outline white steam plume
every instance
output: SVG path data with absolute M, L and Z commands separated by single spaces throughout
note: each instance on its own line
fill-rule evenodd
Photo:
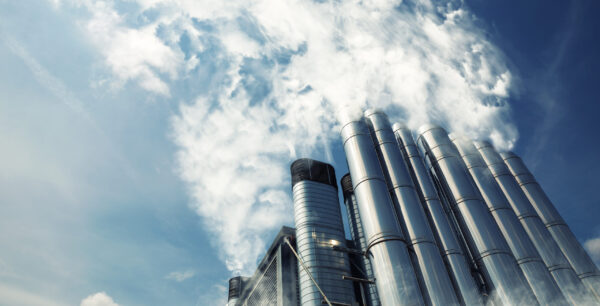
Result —
M 175 1 L 137 0 L 137 11 L 123 16 L 111 1 L 79 1 L 93 13 L 82 25 L 90 34 L 91 42 L 104 47 L 105 62 L 119 85 L 131 81 L 151 92 L 172 97 L 178 95 L 174 88 L 190 88 L 184 93 L 194 97 L 180 106 L 180 114 L 173 118 L 173 137 L 180 149 L 178 155 L 181 176 L 188 185 L 195 208 L 214 237 L 214 244 L 231 271 L 249 273 L 264 250 L 265 239 L 284 223 L 291 224 L 292 209 L 288 167 L 293 158 L 311 156 L 317 150 L 328 152 L 329 144 L 339 140 L 337 117 L 344 112 L 356 112 L 367 107 L 382 108 L 393 120 L 403 121 L 413 129 L 426 122 L 442 124 L 451 131 L 474 137 L 491 139 L 498 148 L 510 148 L 518 135 L 509 118 L 508 98 L 511 76 L 502 55 L 474 23 L 474 18 L 460 1 L 388 1 L 378 0 L 350 1 L 266 0 L 244 1 Z

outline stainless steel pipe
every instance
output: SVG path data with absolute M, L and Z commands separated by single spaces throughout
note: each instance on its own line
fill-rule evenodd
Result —
M 581 280 L 600 302 L 600 272 L 585 250 L 578 241 L 568 226 L 564 221 L 550 200 L 529 170 L 518 156 L 511 152 L 508 152 L 500 154 L 511 173 L 517 181 L 523 191 L 552 236 Z
M 486 282 L 492 291 L 492 302 L 504 305 L 537 305 L 538 301 L 518 266 L 514 257 L 482 198 L 477 188 L 468 173 L 456 149 L 443 128 L 427 124 L 419 129 L 419 137 L 417 141 L 420 149 L 428 160 L 444 191 L 452 201 L 452 208 L 458 219 L 463 233 L 482 270 Z
M 493 176 L 479 152 L 470 139 L 463 138 L 450 135 L 450 139 L 452 140 L 476 185 L 508 244 L 517 262 L 539 302 L 543 305 L 567 305 L 567 302 L 528 235 Z
M 364 115 L 373 139 L 378 157 L 383 170 L 391 197 L 401 226 L 408 239 L 408 246 L 414 251 L 416 264 L 415 269 L 421 278 L 423 286 L 423 295 L 428 305 L 458 305 L 459 302 L 447 272 L 441 255 L 421 204 L 408 169 L 403 159 L 388 119 L 384 113 L 373 110 L 367 110 Z
M 421 295 L 416 275 L 409 256 L 406 240 L 399 226 L 383 173 L 368 128 L 363 120 L 346 120 L 341 130 L 341 134 L 360 215 L 367 240 L 367 252 L 373 268 L 380 301 L 384 305 L 423 305 L 424 301 Z
M 436 189 L 422 160 L 415 143 L 410 130 L 403 126 L 396 123 L 393 128 L 398 144 L 402 150 L 403 157 L 409 169 L 415 185 L 420 195 L 420 199 L 435 232 L 439 246 L 445 261 L 458 296 L 462 304 L 467 305 L 479 305 L 483 304 L 482 298 L 477 285 L 471 273 L 471 268 L 459 242 L 456 234 L 447 216 Z
M 358 204 L 355 197 L 350 174 L 348 173 L 342 177 L 341 182 L 343 193 L 344 201 L 347 213 L 350 233 L 357 249 L 364 253 L 367 249 L 367 243 L 361 219 L 358 210 Z M 377 306 L 381 304 L 378 297 L 376 284 L 364 284 L 365 289 L 363 295 L 364 293 L 367 306 Z M 360 256 L 359 262 L 359 266 L 363 273 L 362 277 L 365 279 L 372 280 L 375 278 L 371 264 L 368 257 L 364 256 Z

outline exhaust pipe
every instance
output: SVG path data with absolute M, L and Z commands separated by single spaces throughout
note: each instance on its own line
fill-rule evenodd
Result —
M 600 272 L 585 250 L 578 241 L 568 226 L 564 221 L 552 203 L 534 177 L 518 156 L 511 152 L 501 153 L 500 154 L 509 170 L 516 180 L 539 216 L 577 274 L 580 279 L 595 296 L 600 302 Z
M 437 126 L 427 125 L 420 128 L 417 142 L 441 184 L 443 190 L 452 201 L 452 208 L 458 219 L 463 233 L 482 270 L 485 279 L 492 292 L 492 302 L 504 305 L 539 305 L 530 287 L 518 266 L 514 257 L 489 211 L 460 158 L 459 154 L 449 138 L 445 130 Z
M 482 195 L 484 200 L 500 229 L 528 282 L 539 302 L 543 305 L 568 305 L 555 281 L 546 267 L 533 243 L 504 195 L 477 149 L 469 139 L 459 138 L 449 135 L 458 150 L 471 176 Z
M 414 251 L 416 264 L 415 268 L 418 272 L 423 285 L 423 295 L 428 305 L 458 305 L 459 302 L 446 271 L 440 252 L 435 242 L 433 234 L 421 205 L 412 180 L 397 143 L 390 124 L 386 115 L 380 112 L 368 110 L 365 115 L 387 183 L 390 194 L 401 226 L 409 241 L 409 247 Z
M 383 305 L 424 305 L 418 283 L 409 255 L 405 238 L 399 226 L 381 167 L 368 129 L 363 120 L 347 120 L 343 125 L 341 132 L 343 143 L 358 205 L 359 214 L 362 221 L 367 243 L 366 253 L 370 260 L 374 272 L 379 298 Z

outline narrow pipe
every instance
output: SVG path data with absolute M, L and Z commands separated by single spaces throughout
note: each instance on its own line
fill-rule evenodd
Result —
M 466 237 L 468 245 L 476 256 L 476 260 L 481 268 L 487 284 L 491 290 L 491 297 L 492 303 L 506 305 L 539 305 L 534 294 L 518 266 L 514 257 L 489 211 L 463 164 L 456 149 L 443 128 L 427 124 L 419 129 L 419 137 L 417 141 L 419 147 L 429 161 L 445 192 L 452 201 L 452 208 L 460 223 L 461 230 Z
M 453 141 L 471 176 L 476 185 L 508 244 L 517 262 L 539 302 L 543 305 L 568 305 L 564 297 L 523 226 L 516 215 L 488 167 L 471 140 L 450 135 L 450 139 Z
M 581 280 L 596 297 L 600 302 L 600 272 L 588 254 L 578 241 L 543 190 L 529 170 L 518 156 L 511 152 L 501 153 L 500 154 L 511 173 L 517 181 L 535 210 L 546 226 L 554 239 Z
M 477 140 L 474 144 L 489 170 L 513 209 L 551 274 L 560 288 L 563 294 L 571 304 L 578 305 L 585 304 L 590 298 L 586 289 L 581 282 L 556 243 L 529 201 L 510 172 L 503 160 L 490 143 Z
M 358 203 L 358 208 L 367 241 L 367 252 L 373 268 L 380 301 L 384 305 L 423 305 L 424 303 L 413 267 L 408 252 L 406 240 L 397 221 L 392 203 L 381 167 L 377 159 L 377 155 L 368 129 L 363 120 L 347 120 L 342 124 L 341 134 L 356 198 Z
M 393 128 L 398 143 L 402 149 L 403 157 L 410 170 L 414 182 L 419 192 L 420 198 L 423 206 L 428 215 L 437 237 L 438 242 L 458 295 L 463 305 L 482 305 L 482 299 L 476 283 L 471 274 L 471 268 L 460 244 L 455 231 L 450 222 L 434 185 L 422 160 L 415 143 L 410 130 L 403 126 L 398 124 L 394 124 Z
M 409 241 L 408 246 L 414 251 L 416 264 L 415 269 L 420 275 L 423 285 L 423 295 L 428 305 L 458 305 L 459 302 L 445 268 L 444 263 L 423 209 L 420 204 L 419 198 L 407 167 L 403 159 L 388 119 L 384 113 L 368 109 L 365 113 L 366 122 L 370 129 L 378 157 L 384 173 L 390 193 L 399 221 Z
M 350 232 L 356 247 L 359 250 L 364 254 L 367 248 L 367 244 L 361 219 L 358 210 L 358 204 L 355 197 L 350 174 L 348 173 L 342 177 L 341 182 L 342 190 L 347 213 Z M 380 303 L 377 292 L 377 288 L 375 284 L 364 284 L 365 289 L 364 293 L 367 306 L 378 306 Z M 375 279 L 371 263 L 367 256 L 360 256 L 359 261 L 359 267 L 364 273 L 363 277 L 370 280 Z

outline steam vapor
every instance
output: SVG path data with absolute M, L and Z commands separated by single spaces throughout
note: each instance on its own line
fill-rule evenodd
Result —
M 329 146 L 338 140 L 339 117 L 357 114 L 368 106 L 383 109 L 396 121 L 401 121 L 413 128 L 428 122 L 440 123 L 449 130 L 469 137 L 490 139 L 498 148 L 510 148 L 518 136 L 510 120 L 510 109 L 506 102 L 510 92 L 511 76 L 502 54 L 475 24 L 475 19 L 461 1 L 386 1 L 380 0 L 350 1 L 261 0 L 251 1 L 176 1 L 136 0 L 136 13 L 120 14 L 118 1 L 79 1 L 71 5 L 88 10 L 90 18 L 81 22 L 93 45 L 102 46 L 104 63 L 109 69 L 111 77 L 97 82 L 115 88 L 131 83 L 160 96 L 178 98 L 182 91 L 191 98 L 181 103 L 179 114 L 172 117 L 172 136 L 179 148 L 177 156 L 180 176 L 187 184 L 194 208 L 213 237 L 213 242 L 227 266 L 234 273 L 251 274 L 259 257 L 264 251 L 266 239 L 283 224 L 292 224 L 288 165 L 293 159 L 323 152 L 332 159 Z

